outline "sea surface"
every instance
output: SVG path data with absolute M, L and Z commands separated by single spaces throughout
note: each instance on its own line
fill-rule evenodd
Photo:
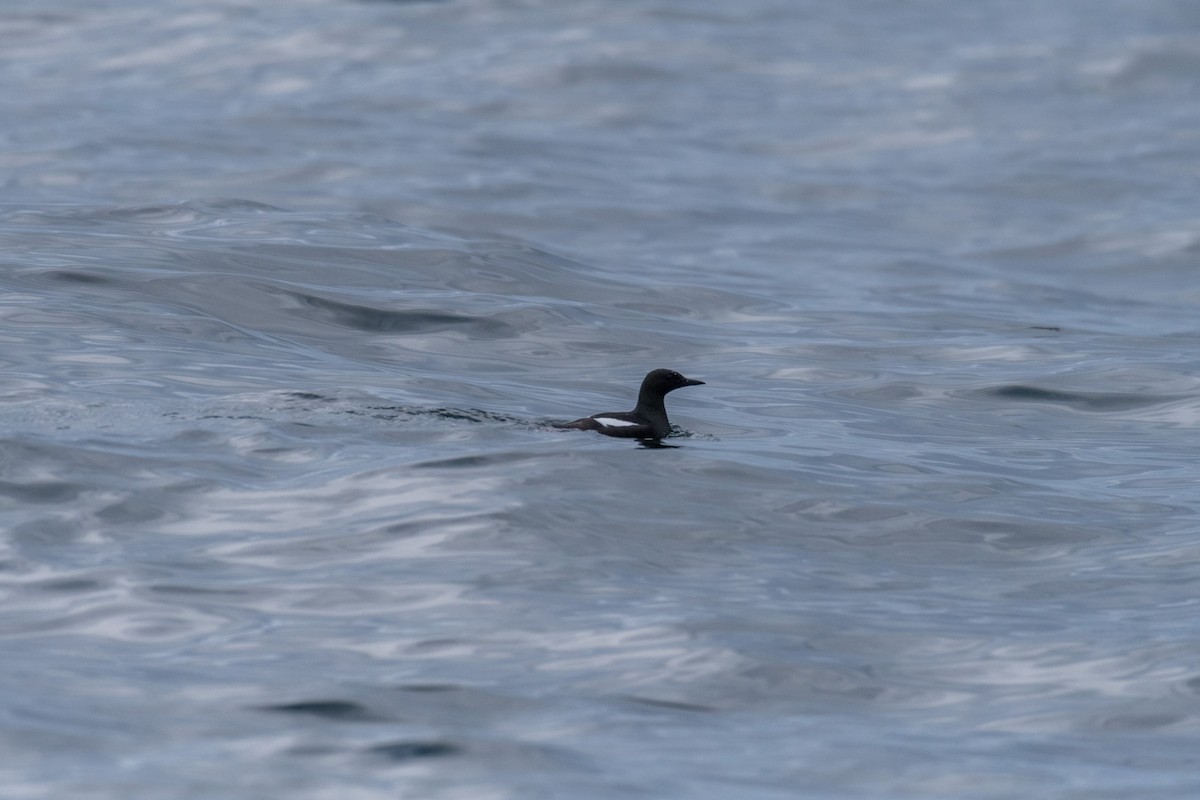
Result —
M 1010 800 L 1193 800 L 1200 795 L 1200 6 L 1190 0 L 750 0 L 140 1 L 10 0 L 0 5 L 0 789 L 4 800 Z M 552 426 L 555 421 L 631 407 L 642 375 L 663 366 L 706 382 L 668 397 L 675 434 L 657 448 Z

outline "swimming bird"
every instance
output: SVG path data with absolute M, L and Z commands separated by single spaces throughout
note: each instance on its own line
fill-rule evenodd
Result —
M 670 426 L 665 407 L 665 395 L 673 390 L 687 386 L 704 385 L 703 381 L 687 378 L 676 371 L 668 369 L 654 369 L 646 375 L 640 387 L 637 404 L 633 410 L 628 412 L 607 412 L 556 425 L 561 428 L 597 431 L 607 436 L 657 441 L 670 434 Z

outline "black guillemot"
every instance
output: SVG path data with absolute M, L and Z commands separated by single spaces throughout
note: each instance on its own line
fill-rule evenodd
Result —
M 607 412 L 561 424 L 556 427 L 583 430 L 592 430 L 609 436 L 642 440 L 656 441 L 668 436 L 671 430 L 665 407 L 665 395 L 673 390 L 687 386 L 704 385 L 703 381 L 686 378 L 678 372 L 670 369 L 655 369 L 648 373 L 641 384 L 636 407 L 631 412 Z

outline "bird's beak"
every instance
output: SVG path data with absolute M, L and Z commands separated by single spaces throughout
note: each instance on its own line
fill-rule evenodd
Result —
M 692 379 L 685 379 L 684 385 L 687 386 L 701 385 L 705 385 L 705 382 L 703 381 Z

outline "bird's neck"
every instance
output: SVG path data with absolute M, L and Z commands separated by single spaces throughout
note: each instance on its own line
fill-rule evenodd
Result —
M 633 413 L 648 419 L 655 420 L 660 419 L 665 423 L 667 418 L 666 414 L 664 398 L 654 393 L 643 392 L 639 393 L 637 405 Z

